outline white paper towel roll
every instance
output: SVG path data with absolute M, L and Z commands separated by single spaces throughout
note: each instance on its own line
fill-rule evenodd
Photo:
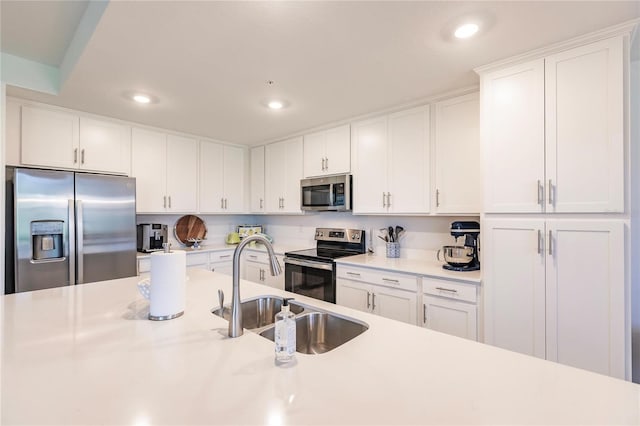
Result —
M 186 253 L 183 251 L 174 251 L 169 253 L 161 252 L 155 252 L 151 254 L 150 289 L 150 313 L 149 318 L 153 320 L 161 320 L 174 318 L 181 315 L 184 311 L 185 307 L 186 285 Z

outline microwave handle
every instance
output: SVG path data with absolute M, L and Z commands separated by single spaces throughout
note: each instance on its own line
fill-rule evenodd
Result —
M 329 204 L 330 206 L 334 206 L 334 192 L 335 184 L 331 183 L 329 187 Z

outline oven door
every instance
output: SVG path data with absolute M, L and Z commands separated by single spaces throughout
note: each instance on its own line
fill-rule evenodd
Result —
M 335 269 L 333 263 L 321 262 L 285 257 L 285 290 L 295 293 L 325 301 L 335 303 L 336 293 L 335 282 Z

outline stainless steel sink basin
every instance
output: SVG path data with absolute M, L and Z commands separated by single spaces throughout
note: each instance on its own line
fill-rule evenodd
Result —
M 368 327 L 365 323 L 352 319 L 325 312 L 312 312 L 301 315 L 296 318 L 296 351 L 305 354 L 319 354 L 327 352 L 345 343 L 366 331 Z M 261 332 L 260 335 L 274 341 L 274 326 Z
M 276 313 L 280 312 L 282 307 L 283 299 L 275 296 L 264 296 L 256 298 L 250 299 L 241 302 L 241 306 L 243 322 L 243 328 L 250 330 L 260 329 L 273 324 Z M 300 314 L 305 309 L 301 306 L 291 301 L 290 310 L 295 314 Z M 230 306 L 225 306 L 222 317 L 228 321 L 231 315 Z M 220 316 L 220 308 L 212 310 L 212 314 Z

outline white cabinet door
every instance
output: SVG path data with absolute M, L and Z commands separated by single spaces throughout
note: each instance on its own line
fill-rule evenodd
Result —
M 22 106 L 22 130 L 21 163 L 27 165 L 67 168 L 75 168 L 79 166 L 79 120 L 78 115 L 27 106 Z
M 303 141 L 301 137 L 290 139 L 284 142 L 285 146 L 285 160 L 284 164 L 285 172 L 285 179 L 283 183 L 283 191 L 282 212 L 287 213 L 300 213 L 301 199 L 300 181 L 303 177 Z
M 370 285 L 346 279 L 338 278 L 337 280 L 336 297 L 336 303 L 341 306 L 345 306 L 351 308 L 362 311 L 367 312 L 371 310 L 371 298 Z
M 283 184 L 286 178 L 285 166 L 286 156 L 286 145 L 282 143 L 269 144 L 265 148 L 265 178 L 264 182 L 265 190 L 265 211 L 269 213 L 278 213 L 282 211 Z
M 411 324 L 417 325 L 416 313 L 417 311 L 417 293 L 393 288 L 373 286 L 373 291 L 371 303 L 373 312 L 381 316 Z
M 301 137 L 287 140 L 268 145 L 265 149 L 265 200 L 266 212 L 273 213 L 300 213 L 300 182 L 303 172 L 303 142 Z
M 106 172 L 129 173 L 130 151 L 130 128 L 121 124 L 105 121 L 81 117 L 79 134 L 80 142 L 79 168 L 86 170 Z
M 623 39 L 618 37 L 563 52 L 547 57 L 545 61 L 546 107 L 546 146 L 547 184 L 551 186 L 551 198 L 547 197 L 547 212 L 624 212 L 624 155 L 623 151 L 624 129 L 624 104 Z
M 204 141 L 200 141 L 199 171 L 199 211 L 202 213 L 221 213 L 224 209 L 224 149 L 223 145 Z
M 349 173 L 351 169 L 351 142 L 350 144 L 351 133 L 349 124 L 335 128 L 326 131 L 325 160 L 325 174 L 330 174 Z
M 481 139 L 484 185 L 484 211 L 489 213 L 512 212 L 543 212 L 544 157 L 544 59 L 539 59 L 502 70 L 486 74 L 481 77 L 482 109 Z
M 225 145 L 223 151 L 224 162 L 223 166 L 224 170 L 224 177 L 223 175 L 225 202 L 224 204 L 226 213 L 241 213 L 245 211 L 245 159 L 246 151 L 244 148 Z
M 265 210 L 265 146 L 258 146 L 260 147 L 251 148 L 250 155 L 250 185 L 251 189 L 250 200 L 250 210 L 254 213 L 263 213 Z
M 167 211 L 179 213 L 192 213 L 197 211 L 197 182 L 198 172 L 197 168 L 198 162 L 198 143 L 195 139 L 172 135 L 168 135 L 167 140 L 167 160 L 166 164 L 167 174 Z
M 387 203 L 389 212 L 405 214 L 416 213 L 428 213 L 430 202 L 429 117 L 429 105 L 409 110 L 390 115 L 388 119 L 388 145 L 390 149 L 388 160 L 388 186 Z M 374 163 L 367 166 L 377 168 Z
M 142 129 L 132 128 L 132 176 L 136 178 L 136 213 L 153 213 L 164 212 L 166 208 L 167 153 L 166 148 L 166 134 Z
M 445 298 L 441 298 L 428 295 L 423 295 L 423 316 L 422 321 L 424 326 L 430 329 L 460 337 L 476 341 L 477 339 L 477 309 L 476 305 Z
M 303 139 L 303 172 L 305 177 L 310 177 L 325 175 L 325 150 L 327 133 L 324 131 L 312 134 L 305 135 Z
M 480 118 L 478 93 L 473 93 L 436 103 L 435 108 L 435 208 L 436 212 L 444 214 L 461 213 L 477 213 L 481 212 L 480 157 L 479 123 Z
M 547 359 L 623 379 L 625 378 L 625 311 L 624 258 L 624 221 L 570 220 L 547 220 L 547 235 L 551 240 L 547 242 L 546 295 L 546 311 Z
M 245 262 L 245 275 L 244 279 L 255 283 L 262 284 L 266 284 L 264 272 L 265 266 L 264 264 L 255 262 Z
M 227 275 L 232 276 L 233 270 L 232 262 L 225 262 L 221 263 L 215 263 L 210 265 L 210 271 L 215 272 Z
M 269 265 L 265 265 L 266 284 L 271 287 L 281 290 L 285 290 L 285 285 L 284 262 L 284 257 L 280 255 L 275 255 L 282 269 L 282 274 L 275 276 L 271 275 Z
M 375 119 L 354 123 L 352 127 L 353 171 L 353 210 L 354 214 L 381 213 L 387 213 L 386 193 L 388 192 L 387 183 L 387 166 L 388 160 L 387 137 L 387 117 L 381 117 Z
M 482 257 L 484 300 L 484 338 L 486 343 L 525 354 L 545 358 L 545 269 L 544 238 L 545 224 L 544 220 L 512 219 L 487 219 L 482 222 Z

